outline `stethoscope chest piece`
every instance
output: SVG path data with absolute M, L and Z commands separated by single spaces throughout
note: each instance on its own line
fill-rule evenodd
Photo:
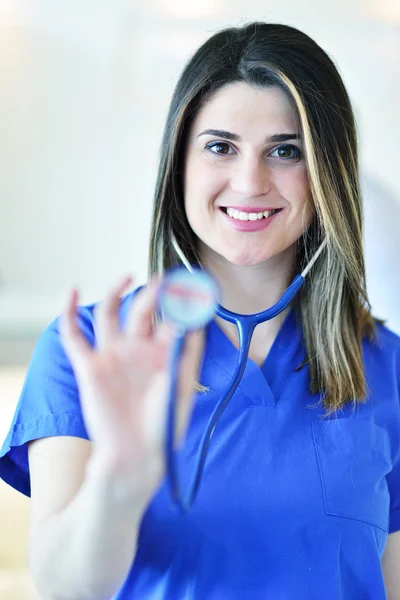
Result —
M 167 272 L 160 289 L 158 299 L 158 307 L 166 321 L 171 321 L 186 331 L 199 329 L 208 323 L 213 317 L 217 308 L 220 295 L 218 286 L 214 279 L 203 270 L 194 268 L 190 273 L 185 267 L 177 267 Z

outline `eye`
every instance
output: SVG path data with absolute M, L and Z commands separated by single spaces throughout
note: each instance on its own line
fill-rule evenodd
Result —
M 212 153 L 216 154 L 225 155 L 229 154 L 231 149 L 230 145 L 224 142 L 209 142 L 205 147 L 206 150 L 210 150 Z
M 285 160 L 298 159 L 301 157 L 301 152 L 299 148 L 294 145 L 286 144 L 280 146 L 273 151 L 269 156 L 274 156 L 278 158 L 281 158 Z

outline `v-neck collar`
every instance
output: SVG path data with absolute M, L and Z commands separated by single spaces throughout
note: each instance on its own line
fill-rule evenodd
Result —
M 282 379 L 283 372 L 287 372 L 301 346 L 301 342 L 295 305 L 293 305 L 282 324 L 264 362 L 260 368 L 251 358 L 247 359 L 246 367 L 239 388 L 251 404 L 276 404 L 277 398 L 276 389 Z M 207 353 L 209 358 L 223 371 L 229 375 L 233 375 L 238 359 L 239 351 L 225 333 L 213 319 L 207 327 Z

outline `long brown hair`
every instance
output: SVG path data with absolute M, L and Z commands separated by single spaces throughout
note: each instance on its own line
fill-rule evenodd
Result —
M 367 294 L 362 236 L 363 223 L 362 202 L 359 179 L 357 131 L 350 101 L 342 80 L 333 62 L 317 43 L 301 31 L 289 26 L 257 22 L 238 28 L 231 28 L 218 32 L 202 45 L 187 64 L 178 82 L 171 101 L 162 143 L 160 163 L 156 187 L 149 256 L 149 276 L 163 274 L 166 269 L 182 262 L 171 241 L 176 240 L 189 263 L 199 263 L 197 239 L 186 218 L 183 195 L 183 167 L 186 140 L 192 123 L 201 105 L 223 86 L 236 82 L 245 82 L 251 86 L 264 87 L 279 86 L 286 94 L 295 109 L 301 135 L 315 215 L 311 224 L 298 242 L 296 273 L 301 272 L 325 238 L 326 246 L 308 275 L 295 303 L 301 320 L 310 374 L 310 393 L 320 393 L 328 414 L 339 409 L 349 402 L 363 402 L 367 393 L 363 364 L 361 342 L 364 335 L 373 341 L 376 331 L 376 321 L 372 315 Z

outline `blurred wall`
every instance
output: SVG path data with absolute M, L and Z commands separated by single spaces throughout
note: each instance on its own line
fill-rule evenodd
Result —
M 340 2 L 320 8 L 316 0 L 299 5 L 293 0 L 281 8 L 263 0 L 253 2 L 218 0 L 212 1 L 154 0 L 145 4 L 128 0 L 57 3 L 46 0 L 26 2 L 6 0 L 0 9 L 0 127 L 1 131 L 0 226 L 0 340 L 32 339 L 61 310 L 69 286 L 78 285 L 83 303 L 100 299 L 112 283 L 126 273 L 134 273 L 140 283 L 146 280 L 147 249 L 156 169 L 163 124 L 173 86 L 184 63 L 199 44 L 220 27 L 258 18 L 281 21 L 300 27 L 317 40 L 336 61 L 351 95 L 359 122 L 366 197 L 373 196 L 374 208 L 365 218 L 375 221 L 379 212 L 380 226 L 367 227 L 366 244 L 370 258 L 378 247 L 381 263 L 369 262 L 370 293 L 377 312 L 388 318 L 392 326 L 400 332 L 399 312 L 380 302 L 383 282 L 386 294 L 395 297 L 399 291 L 399 274 L 390 272 L 392 245 L 387 246 L 386 217 L 378 187 L 395 206 L 400 202 L 400 171 L 394 142 L 400 136 L 398 109 L 400 98 L 400 39 L 399 26 L 389 20 L 390 11 L 380 15 L 374 3 Z M 24 358 L 29 350 L 18 345 L 12 353 L 13 362 L 20 346 Z M 375 290 L 376 271 L 379 271 L 379 292 Z

